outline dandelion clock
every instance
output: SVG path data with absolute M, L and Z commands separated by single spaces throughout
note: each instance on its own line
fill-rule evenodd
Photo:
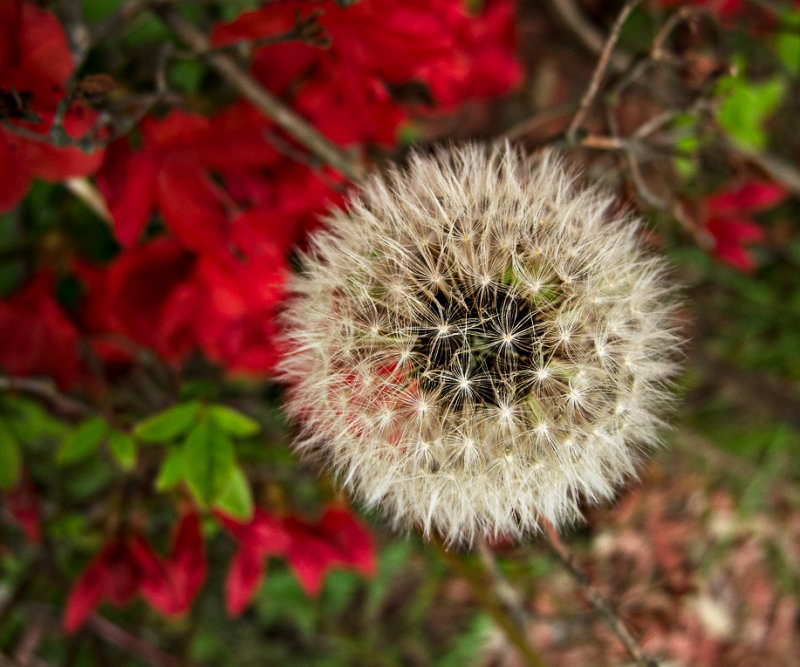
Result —
M 642 248 L 639 222 L 618 211 L 613 197 L 597 187 L 585 187 L 559 157 L 548 151 L 529 158 L 506 146 L 470 145 L 412 157 L 407 167 L 373 177 L 350 202 L 348 209 L 331 213 L 302 258 L 303 269 L 290 284 L 292 295 L 284 315 L 288 351 L 279 371 L 288 385 L 287 411 L 299 423 L 298 451 L 334 471 L 346 489 L 367 505 L 378 508 L 398 527 L 418 529 L 457 545 L 502 535 L 517 538 L 537 530 L 545 519 L 557 527 L 580 518 L 580 505 L 607 499 L 634 470 L 643 452 L 655 444 L 675 365 L 676 336 L 672 328 L 675 305 L 664 261 Z

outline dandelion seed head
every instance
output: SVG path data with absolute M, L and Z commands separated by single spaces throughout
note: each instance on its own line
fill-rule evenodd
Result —
M 615 212 L 614 199 L 596 187 L 583 187 L 561 159 L 548 151 L 529 158 L 506 146 L 469 146 L 412 157 L 407 168 L 371 178 L 345 211 L 332 212 L 302 258 L 303 271 L 293 278 L 284 320 L 288 350 L 279 370 L 288 387 L 287 411 L 299 423 L 298 451 L 335 471 L 347 488 L 366 504 L 379 507 L 397 527 L 437 533 L 453 544 L 501 535 L 519 538 L 538 529 L 543 518 L 558 527 L 580 519 L 580 502 L 609 499 L 656 440 L 680 341 L 672 328 L 675 305 L 664 262 L 643 249 L 637 233 L 639 221 Z

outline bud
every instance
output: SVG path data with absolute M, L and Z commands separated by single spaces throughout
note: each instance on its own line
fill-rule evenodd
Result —
M 538 529 L 542 517 L 558 527 L 580 517 L 579 503 L 611 498 L 616 487 L 634 472 L 641 453 L 657 441 L 658 415 L 669 400 L 668 383 L 676 368 L 677 338 L 671 324 L 676 307 L 665 277 L 665 262 L 642 249 L 638 221 L 617 213 L 613 197 L 596 187 L 582 188 L 560 158 L 549 152 L 526 158 L 508 147 L 471 145 L 412 157 L 408 168 L 373 177 L 345 211 L 331 212 L 325 229 L 313 235 L 284 317 L 289 352 L 280 366 L 282 377 L 289 384 L 287 410 L 301 425 L 296 449 L 335 471 L 347 489 L 369 506 L 379 507 L 397 526 L 437 533 L 452 544 L 505 535 L 516 538 Z

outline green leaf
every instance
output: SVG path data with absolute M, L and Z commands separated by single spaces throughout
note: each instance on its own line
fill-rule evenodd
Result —
M 786 85 L 784 80 L 777 76 L 761 82 L 751 82 L 740 75 L 724 77 L 718 86 L 717 93 L 724 97 L 717 114 L 717 122 L 730 136 L 734 142 L 746 148 L 760 150 L 767 145 L 767 135 L 763 125 L 770 115 L 780 104 L 784 96 Z
M 133 432 L 136 437 L 146 442 L 167 442 L 174 439 L 188 431 L 195 421 L 201 405 L 197 400 L 177 405 L 150 417 L 136 425 Z
M 233 443 L 225 432 L 221 430 L 214 419 L 204 419 L 195 425 L 189 433 L 183 447 L 184 468 L 187 482 L 196 498 L 201 504 L 210 505 L 215 502 L 227 485 L 231 476 L 236 468 L 235 456 Z
M 175 447 L 170 449 L 160 468 L 158 476 L 155 482 L 155 489 L 160 492 L 166 491 L 172 488 L 185 478 L 183 454 L 181 448 Z
M 127 471 L 131 470 L 135 467 L 137 454 L 137 446 L 134 438 L 124 432 L 114 429 L 109 433 L 108 442 L 111 451 L 114 456 L 122 468 Z
M 260 431 L 260 424 L 254 420 L 238 411 L 223 405 L 214 405 L 210 407 L 210 413 L 217 426 L 227 433 L 235 437 L 249 437 L 254 435 Z
M 18 482 L 21 470 L 21 456 L 18 442 L 15 436 L 7 424 L 4 420 L 0 420 L 0 489 L 9 490 L 14 488 Z
M 242 521 L 248 521 L 252 518 L 254 506 L 250 486 L 248 481 L 241 468 L 237 465 L 231 475 L 228 483 L 217 500 L 216 507 L 222 510 L 226 513 Z
M 777 34 L 775 46 L 777 54 L 790 72 L 795 75 L 800 74 L 800 34 L 797 33 L 800 26 L 800 10 L 793 10 L 786 13 L 781 17 L 782 29 Z
M 86 419 L 82 422 L 70 433 L 65 437 L 56 457 L 57 463 L 62 464 L 73 463 L 87 458 L 93 454 L 101 441 L 108 434 L 109 426 L 102 417 L 97 416 Z

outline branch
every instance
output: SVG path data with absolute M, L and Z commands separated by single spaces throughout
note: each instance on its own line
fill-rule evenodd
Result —
M 5 376 L 0 376 L 0 390 L 30 394 L 51 403 L 54 408 L 61 412 L 78 416 L 90 415 L 96 412 L 89 406 L 61 393 L 53 381 L 48 379 L 20 378 Z
M 561 23 L 571 31 L 582 45 L 593 54 L 598 54 L 603 50 L 604 38 L 601 32 L 583 16 L 580 10 L 572 0 L 549 0 L 549 4 L 552 11 Z M 631 65 L 632 59 L 629 55 L 617 52 L 613 54 L 610 59 L 611 67 L 617 71 L 625 70 Z
M 658 662 L 648 657 L 639 645 L 623 621 L 613 609 L 610 604 L 592 584 L 588 578 L 575 563 L 574 559 L 552 526 L 546 523 L 543 527 L 542 534 L 549 547 L 578 585 L 594 609 L 604 617 L 609 626 L 621 641 L 631 658 L 641 667 L 658 667 Z
M 642 0 L 627 0 L 615 21 L 600 53 L 598 62 L 587 89 L 581 99 L 579 108 L 572 120 L 566 132 L 567 140 L 574 140 L 577 132 L 596 96 L 609 64 L 609 60 L 617 41 L 622 27 L 630 14 Z
M 178 14 L 173 8 L 159 3 L 152 8 L 159 17 L 197 56 L 201 57 L 243 96 L 285 131 L 323 161 L 339 171 L 349 179 L 356 182 L 362 179 L 365 173 L 364 166 L 360 161 L 332 143 L 311 125 L 270 92 L 265 89 L 245 71 L 228 55 L 212 51 L 208 38 L 197 28 Z
M 102 616 L 95 613 L 87 619 L 87 626 L 93 633 L 106 642 L 140 658 L 158 667 L 179 667 L 184 663 L 176 657 L 166 653 L 142 639 L 129 633 Z

